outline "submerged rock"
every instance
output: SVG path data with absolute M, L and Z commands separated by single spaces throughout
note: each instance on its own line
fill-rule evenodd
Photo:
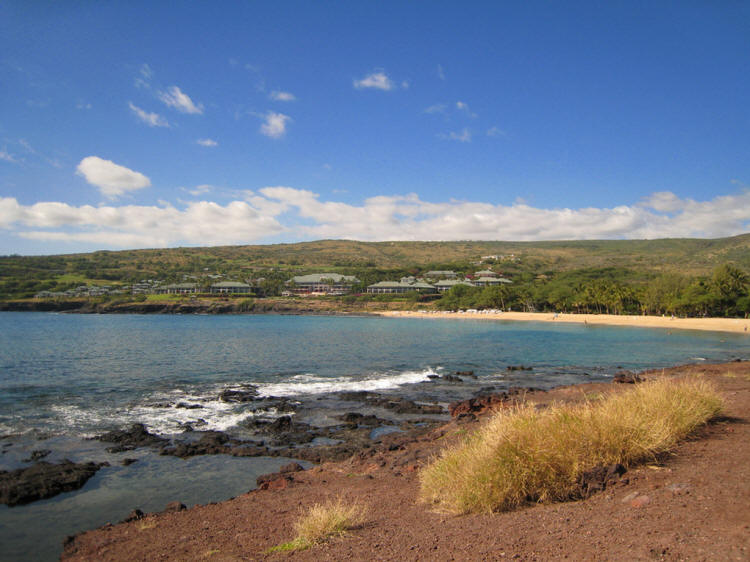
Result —
M 253 402 L 258 396 L 257 387 L 250 386 L 246 389 L 226 389 L 219 394 L 219 399 L 225 402 L 236 403 Z
M 23 462 L 35 462 L 40 460 L 44 458 L 50 454 L 52 450 L 44 449 L 39 450 L 33 450 L 30 455 L 27 459 L 23 459 Z
M 9 471 L 0 471 L 0 503 L 10 506 L 22 505 L 38 500 L 52 497 L 60 493 L 79 489 L 102 467 L 110 465 L 106 463 L 97 463 L 91 462 L 77 464 L 67 460 L 57 464 L 41 461 L 30 467 Z
M 396 396 L 388 396 L 366 391 L 356 391 L 354 392 L 343 392 L 336 394 L 341 400 L 350 401 L 357 401 L 366 403 L 371 406 L 381 407 L 399 414 L 440 414 L 444 413 L 442 406 L 436 404 L 432 405 L 428 404 L 418 404 L 410 400 Z
M 349 412 L 336 418 L 353 426 L 377 426 L 386 422 L 374 415 L 366 415 L 355 412 Z
M 111 453 L 116 453 L 135 449 L 139 447 L 152 446 L 156 446 L 166 444 L 169 440 L 148 432 L 143 424 L 133 424 L 129 430 L 114 430 L 93 438 L 102 442 L 115 443 L 116 445 L 105 449 Z

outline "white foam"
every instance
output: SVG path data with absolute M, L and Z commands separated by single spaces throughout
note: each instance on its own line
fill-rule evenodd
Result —
M 306 374 L 293 376 L 290 382 L 259 384 L 258 391 L 260 396 L 274 396 L 285 397 L 299 395 L 321 394 L 344 391 L 374 391 L 392 389 L 405 385 L 418 383 L 429 380 L 429 375 L 436 375 L 435 369 L 426 369 L 422 371 L 409 371 L 392 375 L 384 374 L 361 379 L 350 377 L 336 377 L 332 378 Z
M 152 395 L 142 404 L 133 405 L 127 408 L 114 410 L 105 408 L 82 409 L 77 406 L 55 406 L 53 409 L 60 423 L 76 433 L 85 437 L 93 437 L 112 427 L 126 428 L 135 423 L 143 423 L 150 432 L 162 435 L 171 435 L 182 431 L 181 425 L 201 419 L 207 423 L 195 427 L 200 430 L 224 431 L 237 425 L 246 418 L 255 416 L 274 417 L 279 414 L 275 408 L 256 411 L 244 411 L 241 405 L 214 400 L 210 401 L 198 400 L 193 396 L 182 394 L 177 402 L 201 403 L 201 409 L 178 408 L 174 406 L 164 407 L 153 406 L 156 401 Z

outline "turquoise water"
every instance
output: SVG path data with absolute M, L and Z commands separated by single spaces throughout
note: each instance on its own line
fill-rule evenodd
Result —
M 261 396 L 284 396 L 301 404 L 297 416 L 307 421 L 329 423 L 333 416 L 357 406 L 337 401 L 336 391 L 367 390 L 404 395 L 412 400 L 445 403 L 475 394 L 481 388 L 519 386 L 545 387 L 608 379 L 619 369 L 638 370 L 677 364 L 750 358 L 750 338 L 745 335 L 656 329 L 462 320 L 289 316 L 80 315 L 0 312 L 0 471 L 28 465 L 24 460 L 32 449 L 51 449 L 48 460 L 109 461 L 113 466 L 101 470 L 80 490 L 14 509 L 0 506 L 0 543 L 7 560 L 56 559 L 64 535 L 124 518 L 132 508 L 155 511 L 174 499 L 189 505 L 222 500 L 253 488 L 256 475 L 277 469 L 286 459 L 210 457 L 181 460 L 142 450 L 126 453 L 140 460 L 127 468 L 119 465 L 120 457 L 105 452 L 102 443 L 83 439 L 137 422 L 145 423 L 151 431 L 167 436 L 179 435 L 181 423 L 205 419 L 205 428 L 243 435 L 237 424 L 249 416 L 251 405 L 226 403 L 218 398 L 222 390 L 256 385 Z M 431 376 L 472 370 L 477 377 L 455 386 L 432 381 Z M 201 405 L 199 411 L 175 407 L 179 402 Z M 532 370 L 508 371 L 510 365 L 526 365 Z
M 0 435 L 34 430 L 75 435 L 90 435 L 137 421 L 164 435 L 175 432 L 194 413 L 152 406 L 180 400 L 203 404 L 209 429 L 231 429 L 242 417 L 241 410 L 218 401 L 218 392 L 253 382 L 263 395 L 298 397 L 341 390 L 404 390 L 434 374 L 474 369 L 480 382 L 526 384 L 541 387 L 605 378 L 620 368 L 641 369 L 705 360 L 718 361 L 750 356 L 750 338 L 743 335 L 651 329 L 458 320 L 272 316 L 82 315 L 0 312 Z M 531 365 L 535 371 L 507 375 L 507 365 Z

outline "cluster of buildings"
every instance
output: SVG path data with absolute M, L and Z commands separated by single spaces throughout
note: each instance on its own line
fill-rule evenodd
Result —
M 151 279 L 114 289 L 109 287 L 83 286 L 64 292 L 41 291 L 34 296 L 38 298 L 73 297 L 92 297 L 113 294 L 206 294 L 249 294 L 253 292 L 253 286 L 247 283 L 235 281 L 220 281 L 207 285 L 194 282 L 187 282 L 164 284 L 160 281 Z M 459 278 L 457 272 L 437 270 L 426 272 L 423 278 L 404 277 L 397 281 L 383 281 L 367 286 L 367 293 L 376 294 L 395 294 L 412 292 L 429 293 L 438 293 L 447 291 L 456 285 L 477 286 L 491 286 L 513 283 L 509 280 L 490 270 L 477 271 L 473 276 Z M 285 283 L 286 289 L 282 292 L 282 296 L 344 295 L 350 293 L 355 285 L 360 284 L 360 280 L 354 276 L 344 275 L 336 273 L 316 273 L 292 277 Z
M 422 293 L 438 293 L 447 291 L 458 285 L 462 285 L 475 287 L 496 286 L 513 283 L 508 279 L 500 276 L 495 272 L 489 270 L 477 271 L 472 277 L 459 278 L 458 274 L 452 271 L 429 271 L 425 273 L 425 279 L 417 279 L 413 277 L 405 277 L 397 281 L 384 281 L 367 286 L 367 292 L 377 294 L 391 294 L 406 293 L 414 291 Z
M 35 295 L 35 298 L 71 298 L 94 297 L 113 294 L 121 294 L 125 292 L 122 288 L 114 289 L 108 286 L 79 286 L 75 288 L 60 292 L 56 291 L 41 291 Z

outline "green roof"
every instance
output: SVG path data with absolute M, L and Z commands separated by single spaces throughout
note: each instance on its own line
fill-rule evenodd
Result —
M 213 288 L 250 288 L 249 284 L 238 282 L 219 282 L 210 286 Z
M 406 282 L 386 281 L 382 281 L 368 286 L 368 288 L 399 288 L 422 289 L 435 289 L 434 285 L 422 282 L 416 282 L 410 283 Z
M 354 283 L 358 283 L 359 281 L 356 277 L 352 276 L 343 275 L 335 273 L 321 273 L 317 274 L 311 274 L 300 276 L 296 276 L 291 279 L 291 281 L 298 284 L 313 283 L 321 283 L 325 280 L 330 280 L 337 283 L 343 282 Z

